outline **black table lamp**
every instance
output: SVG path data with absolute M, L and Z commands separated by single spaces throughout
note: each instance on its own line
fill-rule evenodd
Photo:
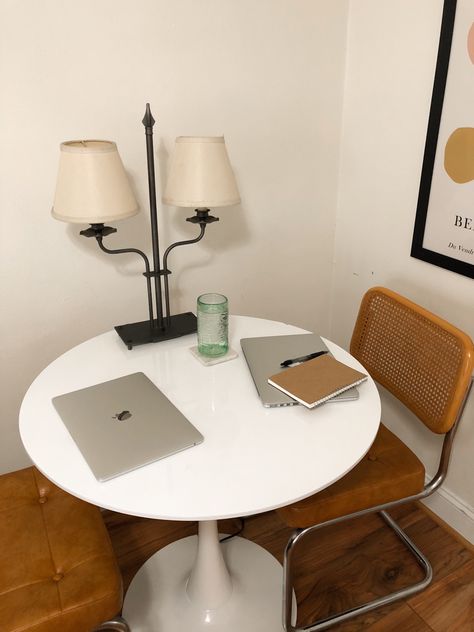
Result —
M 108 249 L 103 242 L 103 238 L 117 230 L 105 223 L 133 216 L 140 209 L 132 191 L 115 143 L 110 141 L 94 140 L 62 142 L 55 199 L 51 215 L 57 219 L 74 223 L 89 223 L 90 227 L 79 232 L 86 237 L 94 237 L 102 251 L 111 254 L 135 253 L 141 256 L 144 262 L 148 301 L 148 320 L 114 327 L 129 349 L 137 345 L 179 337 L 196 331 L 196 316 L 190 312 L 174 315 L 170 314 L 168 256 L 175 247 L 199 242 L 204 235 L 207 224 L 219 220 L 210 214 L 209 208 L 239 204 L 240 198 L 223 137 L 178 137 L 163 199 L 164 204 L 195 208 L 195 215 L 186 220 L 200 225 L 200 232 L 195 238 L 176 242 L 165 250 L 162 264 L 160 259 L 153 144 L 153 126 L 155 122 L 148 103 L 143 121 L 146 138 L 153 263 L 153 270 L 145 253 L 135 248 Z M 162 276 L 164 287 L 164 310 L 163 303 Z

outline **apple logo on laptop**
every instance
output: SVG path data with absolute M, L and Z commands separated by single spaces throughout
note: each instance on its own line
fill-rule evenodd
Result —
M 111 418 L 116 419 L 119 421 L 125 421 L 131 418 L 132 416 L 132 414 L 127 410 L 123 410 L 122 412 L 118 413 Z

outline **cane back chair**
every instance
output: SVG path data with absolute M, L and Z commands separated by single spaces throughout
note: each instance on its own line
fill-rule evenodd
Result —
M 104 631 L 131 632 L 123 617 L 117 615 L 122 608 L 122 580 L 110 540 L 98 508 L 76 498 L 55 486 L 34 467 L 0 475 L 0 631 L 5 632 L 94 632 Z
M 331 486 L 307 499 L 277 510 L 284 522 L 294 529 L 287 544 L 284 555 L 283 621 L 286 632 L 321 630 L 424 589 L 432 581 L 432 570 L 429 562 L 386 511 L 393 506 L 427 497 L 440 487 L 446 475 L 454 436 L 471 386 L 474 363 L 473 341 L 464 333 L 447 322 L 392 291 L 378 287 L 369 290 L 363 298 L 351 341 L 350 350 L 375 380 L 386 388 L 401 402 L 431 431 L 444 436 L 437 474 L 425 485 L 424 465 L 409 448 L 382 424 L 366 457 L 350 472 Z M 307 534 L 323 527 L 362 516 L 377 511 L 414 556 L 426 574 L 421 581 L 364 604 L 319 620 L 301 628 L 294 627 L 292 620 L 293 569 L 292 565 L 295 547 Z

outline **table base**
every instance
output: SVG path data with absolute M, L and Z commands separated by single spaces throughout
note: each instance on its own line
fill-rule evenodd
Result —
M 124 616 L 134 632 L 183 632 L 187 630 L 194 632 L 212 629 L 221 632 L 282 632 L 282 567 L 276 559 L 264 549 L 251 541 L 236 537 L 222 544 L 223 555 L 232 581 L 232 591 L 230 597 L 217 609 L 204 609 L 191 601 L 186 590 L 188 579 L 196 556 L 197 536 L 191 536 L 170 544 L 151 557 L 138 572 L 127 591 L 124 604 Z

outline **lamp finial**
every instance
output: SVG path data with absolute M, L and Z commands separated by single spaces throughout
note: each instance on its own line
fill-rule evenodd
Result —
M 148 129 L 152 129 L 154 124 L 155 124 L 155 120 L 151 112 L 150 105 L 148 102 L 146 105 L 146 111 L 144 116 L 142 120 L 143 125 Z

